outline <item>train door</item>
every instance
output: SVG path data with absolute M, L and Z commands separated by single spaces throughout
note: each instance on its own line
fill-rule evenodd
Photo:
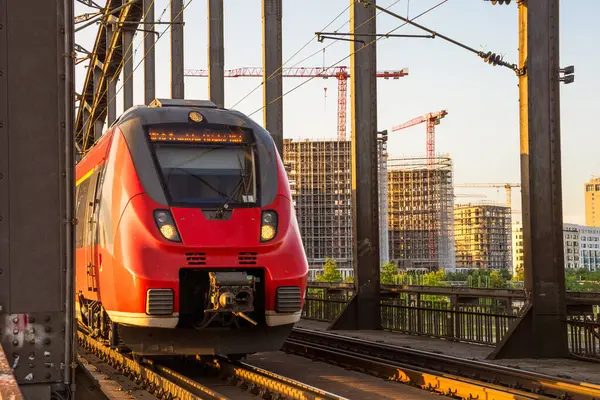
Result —
M 101 265 L 101 257 L 98 244 L 98 215 L 100 199 L 100 190 L 104 168 L 102 167 L 96 169 L 89 179 L 89 188 L 87 198 L 87 213 L 84 243 L 85 250 L 86 284 L 88 291 L 87 298 L 91 300 L 99 300 L 98 295 L 98 279 L 99 269 Z

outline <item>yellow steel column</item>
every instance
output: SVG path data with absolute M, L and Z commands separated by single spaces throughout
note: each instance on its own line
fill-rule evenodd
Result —
M 522 198 L 527 200 L 529 191 L 528 178 L 528 169 L 524 163 L 528 162 L 529 151 L 528 128 L 528 85 L 527 54 L 528 50 L 527 43 L 528 28 L 527 15 L 527 0 L 520 0 L 518 3 L 518 44 L 519 56 L 518 65 L 520 70 L 518 83 L 519 91 L 520 138 L 520 148 L 522 183 Z M 522 224 L 529 224 L 530 210 L 529 201 L 522 202 Z M 528 262 L 527 259 L 530 258 L 530 244 L 531 238 L 523 239 L 523 247 L 524 265 Z M 525 287 L 531 288 L 532 283 L 530 274 L 525 274 Z M 523 229 L 523 233 L 531 231 Z

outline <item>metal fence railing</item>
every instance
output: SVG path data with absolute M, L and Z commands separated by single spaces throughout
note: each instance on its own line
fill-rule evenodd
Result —
M 512 322 L 516 320 L 523 302 L 519 300 L 494 297 L 474 297 L 470 294 L 468 303 L 462 303 L 448 296 L 432 295 L 425 293 L 415 295 L 414 291 L 409 293 L 398 292 L 391 296 L 382 296 L 381 305 L 381 317 L 383 329 L 414 335 L 420 335 L 458 341 L 488 345 L 496 345 L 508 331 Z M 570 351 L 574 354 L 586 358 L 600 359 L 600 310 L 598 305 L 589 305 L 582 314 L 580 309 L 577 315 L 568 315 L 567 324 Z M 352 290 L 348 288 L 333 290 L 331 288 L 309 287 L 302 318 L 323 321 L 333 321 L 342 311 L 351 298 Z

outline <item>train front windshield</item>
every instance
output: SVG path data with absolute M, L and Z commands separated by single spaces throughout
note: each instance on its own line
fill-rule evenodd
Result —
M 163 179 L 163 184 L 173 206 L 198 206 L 217 207 L 226 204 L 230 207 L 242 206 L 249 206 L 257 202 L 256 173 L 256 159 L 253 146 L 247 143 L 216 143 L 216 140 L 205 143 L 198 141 L 169 141 L 152 140 L 154 153 Z

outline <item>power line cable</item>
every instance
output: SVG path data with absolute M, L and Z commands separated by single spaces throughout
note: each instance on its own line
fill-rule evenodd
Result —
M 518 74 L 521 72 L 519 68 L 516 64 L 512 64 L 505 62 L 500 54 L 493 53 L 489 51 L 486 53 L 477 50 L 463 43 L 448 37 L 439 33 L 419 24 L 415 23 L 410 20 L 395 13 L 384 7 L 379 6 L 366 0 L 359 0 L 359 2 L 363 2 L 367 6 L 372 7 L 394 17 L 425 31 L 430 33 L 435 37 L 439 37 L 453 44 L 477 55 L 489 64 L 503 66 L 513 70 Z
M 248 115 L 251 116 L 264 109 L 268 105 L 280 100 L 288 94 L 296 90 L 312 80 L 320 76 L 324 72 L 331 68 L 335 67 L 355 54 L 359 52 L 365 48 L 375 43 L 381 39 L 386 37 L 384 36 L 380 36 L 370 42 L 365 44 L 357 50 L 344 57 L 337 62 L 328 67 L 318 74 L 313 76 L 299 84 L 294 87 L 276 98 L 270 101 L 268 104 L 264 105 L 255 111 Z M 442 1 L 423 12 L 410 20 L 408 21 L 413 21 L 422 16 L 432 11 L 436 8 L 442 5 L 449 0 L 442 0 Z M 387 33 L 388 35 L 394 32 L 404 26 L 410 22 L 405 22 L 405 23 L 395 28 Z M 370 19 L 364 22 L 367 23 Z
M 314 57 L 320 53 L 323 52 L 330 47 L 338 43 L 338 41 L 332 41 L 331 43 L 309 55 L 303 59 L 294 64 L 289 68 L 294 68 L 297 66 Z M 274 78 L 273 73 L 269 78 L 262 82 L 258 85 L 241 99 L 229 108 L 235 108 L 239 104 L 262 86 L 266 82 Z M 322 30 L 324 31 L 336 20 L 352 6 L 352 4 L 344 9 L 339 15 Z M 312 43 L 313 37 L 308 43 L 304 45 L 302 49 L 299 51 L 278 69 L 276 72 L 283 69 L 283 66 L 288 62 L 303 49 L 310 43 Z M 365 21 L 356 28 L 358 28 L 362 26 L 370 21 L 375 18 L 383 12 L 380 11 L 374 16 Z M 351 22 L 351 18 L 350 18 L 336 30 L 333 32 L 336 32 L 343 28 L 345 25 Z M 387 7 L 390 8 L 403 0 L 396 0 Z
M 269 76 L 265 81 L 266 83 L 278 75 L 275 74 L 282 75 L 284 66 L 288 63 L 309 45 L 313 42 L 314 37 L 311 37 L 305 44 Z M 229 108 L 234 108 L 257 90 L 263 86 L 264 82 L 262 82 L 258 85 Z M 341 12 L 331 21 L 327 25 L 324 29 L 326 29 L 351 7 L 351 5 L 349 5 Z M 292 68 L 299 64 L 297 62 Z

